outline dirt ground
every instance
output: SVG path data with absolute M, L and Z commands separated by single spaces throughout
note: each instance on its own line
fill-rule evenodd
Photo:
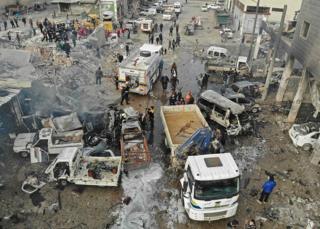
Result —
M 30 165 L 29 161 L 20 158 L 12 153 L 12 140 L 4 139 L 1 147 L 4 151 L 0 153 L 0 181 L 3 185 L 0 189 L 0 228 L 15 228 L 19 229 L 44 228 L 60 229 L 83 228 L 154 228 L 201 229 L 214 228 L 221 229 L 225 228 L 230 219 L 213 222 L 195 222 L 188 219 L 179 200 L 179 181 L 181 174 L 175 174 L 168 165 L 169 157 L 168 151 L 164 146 L 164 136 L 162 124 L 159 115 L 159 106 L 167 104 L 169 92 L 163 92 L 158 81 L 151 96 L 144 96 L 130 95 L 130 105 L 141 112 L 152 104 L 156 107 L 155 124 L 150 147 L 152 153 L 153 163 L 148 169 L 133 172 L 123 177 L 121 187 L 115 188 L 81 187 L 70 185 L 63 190 L 58 188 L 53 184 L 48 184 L 37 194 L 29 196 L 21 191 L 21 185 L 25 178 L 31 171 L 43 172 L 47 165 Z M 265 103 L 261 104 L 262 110 L 260 114 L 257 134 L 253 136 L 243 136 L 232 140 L 227 140 L 226 151 L 232 153 L 241 171 L 241 183 L 240 202 L 237 214 L 234 218 L 240 221 L 240 228 L 244 228 L 245 219 L 256 219 L 260 228 L 305 228 L 309 219 L 319 225 L 320 219 L 320 202 L 318 197 L 320 192 L 320 168 L 310 164 L 310 152 L 305 152 L 294 147 L 289 139 L 288 132 L 289 125 L 285 122 L 285 115 L 271 112 L 271 106 L 274 101 L 273 93 Z M 205 2 L 189 1 L 183 8 L 183 12 L 178 21 L 180 26 L 181 44 L 174 52 L 170 51 L 164 56 L 165 64 L 164 73 L 169 76 L 170 64 L 175 61 L 178 68 L 179 86 L 184 94 L 190 89 L 195 97 L 200 93 L 195 77 L 204 70 L 203 63 L 192 54 L 213 44 L 220 44 L 221 40 L 216 25 L 214 11 L 200 12 L 200 6 Z M 267 178 L 266 171 L 275 174 L 277 185 L 267 204 L 256 203 L 263 183 Z M 198 16 L 202 18 L 203 30 L 196 30 L 195 36 L 186 36 L 183 32 L 184 25 L 190 21 L 192 16 Z M 147 35 L 140 32 L 136 35 L 132 35 L 132 39 L 137 45 L 147 41 Z M 164 47 L 168 46 L 168 36 L 169 22 L 164 22 Z M 121 203 L 125 196 L 130 196 L 133 200 L 128 206 Z M 226 45 L 234 46 L 240 40 L 236 38 L 232 41 L 228 41 Z M 218 86 L 213 79 L 209 84 L 208 88 L 214 88 Z M 160 15 L 157 15 L 158 24 L 162 20 Z M 237 53 L 236 47 L 230 51 Z M 199 46 L 195 45 L 198 38 Z

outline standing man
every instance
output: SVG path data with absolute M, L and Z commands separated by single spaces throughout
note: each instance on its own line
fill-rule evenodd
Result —
M 126 56 L 129 56 L 129 50 L 130 52 L 129 48 L 129 45 L 127 43 L 125 47 L 126 51 Z
M 161 77 L 164 64 L 164 62 L 162 58 L 159 64 L 159 76 Z
M 261 193 L 260 197 L 258 201 L 261 205 L 262 202 L 267 202 L 269 197 L 276 185 L 276 183 L 274 179 L 274 176 L 270 175 L 269 174 L 269 179 L 263 184 L 262 189 L 263 189 Z
M 169 29 L 169 36 L 172 36 L 173 34 L 173 26 L 171 25 Z
M 121 94 L 121 105 L 123 105 L 123 101 L 125 100 L 127 105 L 129 104 L 129 89 L 130 89 L 127 81 L 126 84 L 122 89 Z
M 202 78 L 201 86 L 201 90 L 206 89 L 207 89 L 208 82 L 209 76 L 209 74 L 205 73 Z
M 159 42 L 159 37 L 156 37 L 156 43 L 158 46 Z
M 163 29 L 163 24 L 161 23 L 159 27 L 160 29 L 160 33 L 162 33 Z
M 101 69 L 101 67 L 99 67 L 95 74 L 96 78 L 96 83 L 97 85 L 101 85 L 101 78 L 103 77 L 103 73 Z
M 159 35 L 159 39 L 161 46 L 163 43 L 163 37 L 161 32 Z
M 25 27 L 26 25 L 27 21 L 26 23 L 26 18 L 24 17 L 22 17 L 22 21 Z
M 172 43 L 172 47 L 173 53 L 175 51 L 176 43 L 174 39 L 173 39 Z
M 19 47 L 21 43 L 19 42 L 21 42 L 19 33 L 17 31 L 16 35 L 16 39 L 18 43 Z
M 176 27 L 176 34 L 180 33 L 179 32 L 179 24 L 177 22 Z
M 33 22 L 32 18 L 29 18 L 29 24 L 32 29 L 33 27 Z
M 166 90 L 168 85 L 169 79 L 167 75 L 163 75 L 163 77 L 162 75 L 160 79 L 162 86 L 164 92 Z
M 4 26 L 4 30 L 7 30 L 7 20 L 5 18 L 3 22 Z
M 175 62 L 174 62 L 171 67 L 171 75 L 176 75 L 177 77 L 177 67 Z
M 17 27 L 19 27 L 17 18 L 15 16 L 13 19 L 16 26 Z
M 71 35 L 72 43 L 73 41 L 73 46 L 76 47 L 76 46 L 77 32 L 74 30 L 73 30 Z
M 179 85 L 179 81 L 177 77 L 176 76 L 172 76 L 170 80 L 171 86 L 173 91 L 177 90 L 176 89 L 178 83 Z
M 12 18 L 10 18 L 10 23 L 13 29 L 14 28 L 16 27 Z
M 10 40 L 11 42 L 11 31 L 9 30 L 7 34 L 9 42 Z

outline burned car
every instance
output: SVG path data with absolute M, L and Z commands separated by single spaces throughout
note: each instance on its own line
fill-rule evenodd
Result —
M 302 124 L 295 124 L 291 127 L 289 131 L 289 135 L 293 143 L 296 147 L 302 147 L 303 150 L 308 151 L 309 151 L 315 147 L 315 145 L 320 143 L 320 123 L 310 122 Z
M 252 127 L 251 123 L 250 118 L 245 111 L 244 107 L 232 101 L 216 92 L 212 90 L 208 90 L 201 93 L 201 94 L 197 102 L 197 104 L 202 112 L 206 118 L 211 120 L 226 128 L 227 134 L 231 136 L 235 136 L 246 132 L 251 131 Z
M 240 93 L 227 93 L 223 95 L 230 100 L 244 107 L 245 109 L 245 111 L 255 113 L 259 112 L 261 109 L 261 107 L 257 104 L 255 103 L 254 99 L 245 97 L 246 96 Z
M 251 97 L 255 98 L 260 97 L 262 92 L 264 88 L 264 84 L 260 82 L 241 81 L 239 81 L 230 85 L 230 87 L 227 91 L 230 93 L 234 92 L 235 93 L 239 93 L 243 94 L 247 97 Z

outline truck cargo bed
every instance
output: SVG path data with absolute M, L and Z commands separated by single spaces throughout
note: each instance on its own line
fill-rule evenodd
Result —
M 189 111 L 191 112 L 177 113 L 166 113 L 164 114 L 168 127 L 169 133 L 170 133 L 173 144 L 181 144 L 185 142 L 197 129 L 202 128 L 204 127 L 198 115 L 195 111 Z
M 197 105 L 194 104 L 190 105 L 166 106 L 161 106 L 161 111 L 160 113 L 166 137 L 166 144 L 171 150 L 172 155 L 174 155 L 174 151 L 178 146 L 182 144 L 188 139 L 200 128 L 208 127 L 208 124 L 204 118 L 200 110 Z

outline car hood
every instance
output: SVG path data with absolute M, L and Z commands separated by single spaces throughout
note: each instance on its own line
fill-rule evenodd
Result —
M 18 135 L 15 140 L 14 143 L 14 148 L 21 148 L 25 149 L 28 144 L 28 143 L 32 143 L 35 135 L 37 134 L 35 133 L 21 133 L 23 134 L 18 134 Z
M 319 131 L 320 129 L 320 123 L 316 123 L 310 122 L 309 123 L 305 123 L 300 125 L 296 124 L 292 126 L 292 128 L 294 131 L 296 133 L 300 135 L 306 135 L 310 133 L 315 131 Z

